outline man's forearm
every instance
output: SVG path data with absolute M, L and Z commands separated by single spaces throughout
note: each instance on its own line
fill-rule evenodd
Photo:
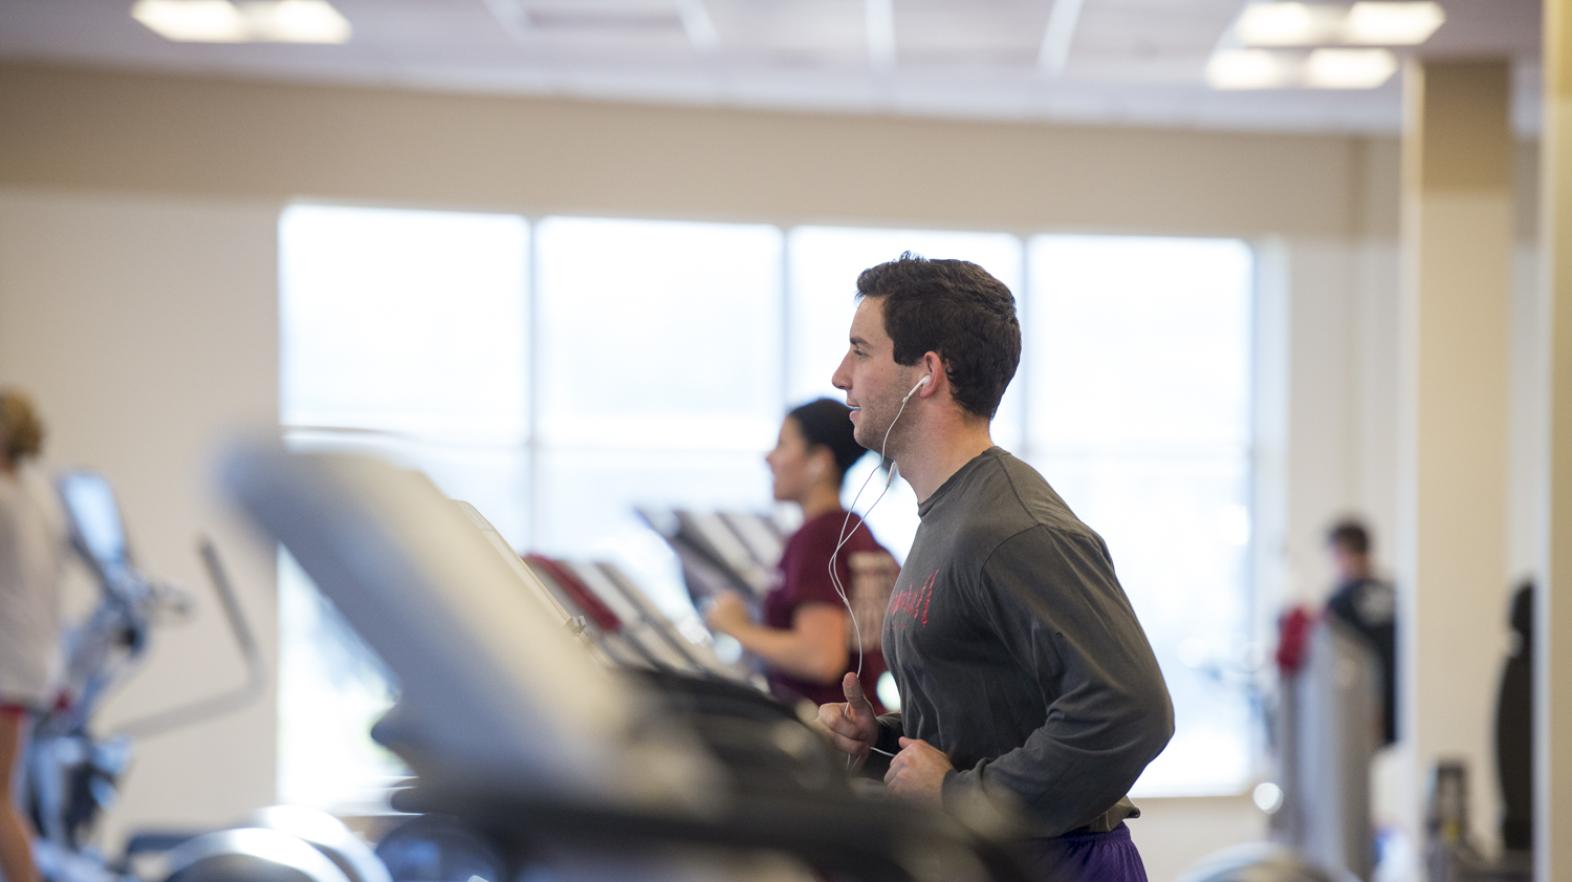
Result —
M 1025 809 L 1043 835 L 1058 835 L 1083 824 L 1112 807 L 1126 794 L 1142 770 L 1165 746 L 1173 732 L 1171 713 L 1132 713 L 1107 726 L 1096 734 L 1071 732 L 1051 722 L 1036 730 L 1020 748 L 949 775 L 943 791 L 947 807 L 984 800 L 1004 811 L 1012 807 Z

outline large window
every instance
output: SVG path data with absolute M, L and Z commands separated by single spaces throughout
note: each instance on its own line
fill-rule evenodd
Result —
M 515 543 L 529 536 L 528 500 L 532 494 L 522 445 L 529 435 L 528 306 L 528 224 L 509 216 L 294 206 L 283 214 L 280 231 L 281 415 L 289 444 L 303 447 L 361 449 L 425 471 L 450 494 L 473 502 Z M 287 556 L 280 565 L 279 788 L 282 801 L 350 808 L 373 798 L 400 769 L 393 758 L 374 747 L 366 732 L 389 704 L 389 685 Z
M 1175 739 L 1141 781 L 1148 793 L 1181 795 L 1243 788 L 1252 772 L 1253 719 L 1241 695 L 1223 690 L 1181 660 L 1229 657 L 1249 635 L 1250 357 L 1253 269 L 1250 251 L 1239 241 L 1042 236 L 1031 240 L 1026 359 L 1022 390 L 1029 400 L 1026 453 L 1077 513 L 1108 542 L 1119 576 L 1163 665 L 1178 717 Z
M 540 404 L 533 456 L 539 491 L 531 499 L 538 526 L 527 544 L 551 554 L 614 558 L 636 573 L 664 608 L 681 615 L 687 599 L 661 542 L 634 517 L 633 506 L 650 502 L 763 510 L 770 503 L 761 443 L 775 431 L 780 405 L 781 340 L 760 330 L 779 324 L 781 235 L 774 227 L 549 217 L 538 225 L 535 302 L 540 328 L 533 376 Z
M 619 561 L 674 617 L 694 619 L 670 555 L 631 513 L 641 503 L 764 509 L 771 505 L 764 459 L 785 408 L 818 395 L 842 396 L 828 381 L 845 350 L 857 271 L 905 252 L 975 260 L 1016 291 L 1026 340 L 1023 363 L 995 422 L 995 439 L 1037 465 L 1083 519 L 1103 534 L 1165 670 L 1178 711 L 1178 737 L 1138 790 L 1171 796 L 1239 792 L 1248 784 L 1254 739 L 1245 699 L 1213 688 L 1181 660 L 1237 645 L 1249 637 L 1251 252 L 1239 241 L 1042 236 L 1026 240 L 1003 233 L 747 225 L 446 213 L 296 206 L 281 221 L 282 416 L 294 445 L 367 450 L 427 472 L 447 493 L 475 504 L 519 549 Z M 363 735 L 390 695 L 378 668 L 355 651 L 297 569 L 285 565 L 282 578 L 281 798 L 336 806 L 362 799 L 397 770 Z M 899 481 L 869 520 L 882 542 L 903 557 L 917 523 L 911 490 Z M 848 483 L 848 499 L 875 464 L 869 456 Z

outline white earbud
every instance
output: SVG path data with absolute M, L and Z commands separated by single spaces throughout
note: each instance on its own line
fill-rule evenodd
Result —
M 903 398 L 902 401 L 903 406 L 912 396 L 916 394 L 918 390 L 930 382 L 931 377 L 926 375 L 921 378 Z

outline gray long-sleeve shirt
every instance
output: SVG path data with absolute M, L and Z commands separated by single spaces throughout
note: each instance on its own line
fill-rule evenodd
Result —
M 1052 837 L 1076 829 L 1108 830 L 1137 812 L 1125 796 L 1138 775 L 1165 747 L 1173 732 L 1172 705 L 1155 656 L 1118 581 L 1104 541 L 1077 518 L 1037 471 L 996 446 L 967 463 L 920 506 L 921 525 L 893 593 L 883 629 L 883 652 L 901 690 L 902 714 L 881 719 L 881 747 L 893 750 L 896 734 L 925 740 L 948 755 L 956 770 L 944 780 L 944 803 L 954 809 L 979 800 L 1001 812 L 1022 812 L 1031 837 Z

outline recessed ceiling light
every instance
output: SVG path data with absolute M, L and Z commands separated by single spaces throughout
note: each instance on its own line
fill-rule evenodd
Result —
M 1207 80 L 1213 88 L 1227 90 L 1283 88 L 1293 85 L 1295 70 L 1293 60 L 1279 53 L 1256 49 L 1233 49 L 1216 51 L 1209 61 L 1207 68 Z
M 1248 47 L 1307 47 L 1337 45 L 1380 46 L 1404 46 L 1424 43 L 1445 21 L 1445 11 L 1434 0 L 1363 0 L 1351 4 L 1334 2 L 1298 2 L 1294 0 L 1252 0 L 1241 12 L 1230 31 L 1239 44 Z
M 1307 46 L 1334 42 L 1337 38 L 1347 10 L 1343 7 L 1317 3 L 1281 2 L 1252 2 L 1244 8 L 1234 26 L 1233 32 L 1242 45 L 1254 47 L 1293 46 Z
M 349 39 L 351 32 L 349 22 L 325 0 L 251 0 L 237 4 L 226 0 L 138 0 L 132 10 L 133 18 L 166 39 L 178 42 L 236 43 L 241 42 L 342 43 Z
M 1417 45 L 1426 41 L 1445 22 L 1445 13 L 1437 3 L 1422 0 L 1418 2 L 1358 2 L 1353 5 L 1343 26 L 1343 41 L 1350 44 L 1363 45 Z
M 234 5 L 226 0 L 138 0 L 130 13 L 134 19 L 166 39 L 178 42 L 211 42 L 222 43 L 243 42 L 249 39 L 246 19 Z
M 1396 72 L 1397 62 L 1392 52 L 1382 49 L 1320 49 L 1310 53 L 1305 65 L 1305 84 L 1312 88 L 1337 89 L 1366 89 L 1380 87 Z
M 349 22 L 325 0 L 275 0 L 275 2 L 245 2 L 241 7 L 252 30 L 254 40 L 300 43 L 344 43 L 350 38 L 351 30 Z

